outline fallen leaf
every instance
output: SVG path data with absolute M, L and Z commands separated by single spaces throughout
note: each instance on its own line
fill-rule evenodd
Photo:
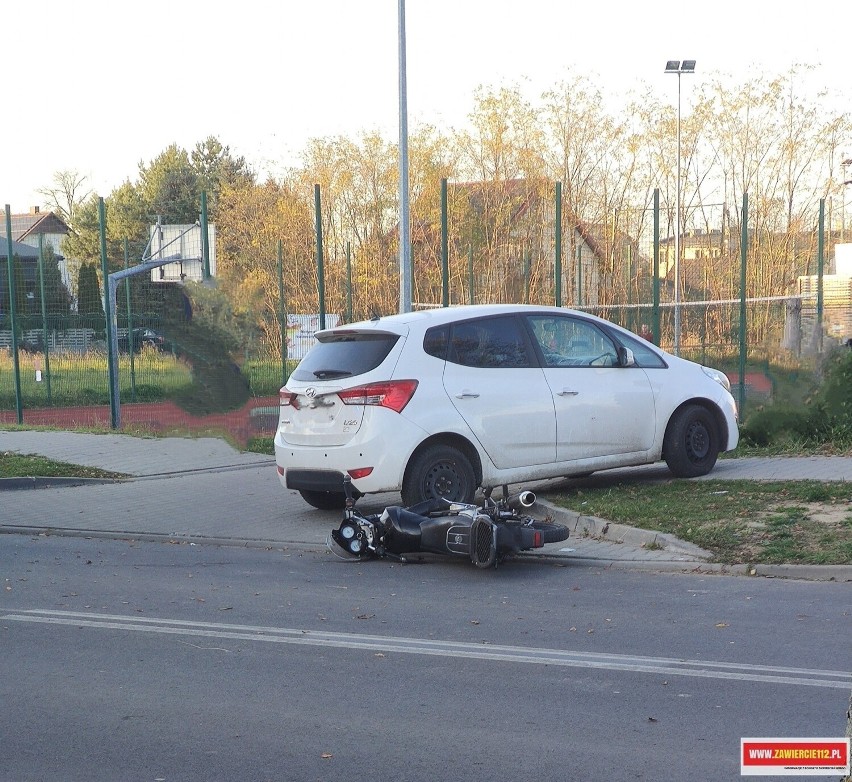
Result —
M 333 754 L 331 753 L 322 753 L 321 757 L 324 759 L 329 759 L 333 757 Z
M 478 620 L 471 620 L 471 622 L 470 623 L 474 625 L 479 625 L 480 623 L 480 621 Z
M 657 718 L 656 718 L 649 716 L 648 719 L 649 722 L 658 722 Z
M 716 629 L 717 628 L 726 628 L 729 626 L 728 623 L 722 622 L 720 622 L 715 624 Z

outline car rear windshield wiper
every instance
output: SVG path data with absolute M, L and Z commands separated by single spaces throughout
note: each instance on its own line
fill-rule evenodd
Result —
M 352 375 L 351 371 L 331 369 L 319 369 L 313 371 L 313 375 L 319 379 L 324 379 L 340 377 L 347 377 Z

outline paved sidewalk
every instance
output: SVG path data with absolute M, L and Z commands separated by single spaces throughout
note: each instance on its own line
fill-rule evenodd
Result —
M 142 438 L 117 434 L 88 434 L 67 432 L 0 430 L 0 450 L 43 455 L 77 464 L 102 468 L 135 476 L 126 482 L 78 481 L 6 482 L 0 481 L 0 532 L 168 540 L 239 546 L 324 548 L 327 532 L 339 523 L 340 512 L 321 512 L 306 505 L 298 494 L 281 487 L 271 456 L 239 452 L 218 438 Z M 523 556 L 562 560 L 574 564 L 657 570 L 687 570 L 852 581 L 852 566 L 759 566 L 753 568 L 713 565 L 707 552 L 674 537 L 584 516 L 539 500 L 536 515 L 550 516 L 572 528 L 569 539 Z M 792 480 L 852 480 L 852 458 L 836 457 L 777 458 L 721 460 L 708 479 Z M 668 480 L 671 476 L 664 464 L 597 473 L 588 480 L 602 485 L 629 475 L 647 480 Z M 362 497 L 359 506 L 368 513 L 401 501 L 398 493 Z M 556 488 L 562 481 L 546 481 L 531 487 L 539 493 Z M 38 491 L 13 490 L 26 486 Z

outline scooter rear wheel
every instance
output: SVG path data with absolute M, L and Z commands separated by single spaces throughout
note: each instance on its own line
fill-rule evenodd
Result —
M 553 523 L 536 520 L 532 521 L 524 525 L 534 530 L 541 532 L 543 544 L 553 543 L 565 540 L 569 537 L 569 527 L 558 523 Z

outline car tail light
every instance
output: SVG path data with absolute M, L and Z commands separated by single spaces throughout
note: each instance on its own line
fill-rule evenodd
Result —
M 282 387 L 279 392 L 279 405 L 283 407 L 291 405 L 296 407 L 296 400 L 298 395 L 285 387 Z
M 373 470 L 373 467 L 366 467 L 360 468 L 351 469 L 347 471 L 351 478 L 356 480 L 367 476 L 371 474 Z
M 535 530 L 533 537 L 533 548 L 540 548 L 544 546 L 543 536 L 541 531 Z
M 413 396 L 418 384 L 418 380 L 397 380 L 368 384 L 338 392 L 338 396 L 345 405 L 364 405 L 385 407 L 400 413 Z

